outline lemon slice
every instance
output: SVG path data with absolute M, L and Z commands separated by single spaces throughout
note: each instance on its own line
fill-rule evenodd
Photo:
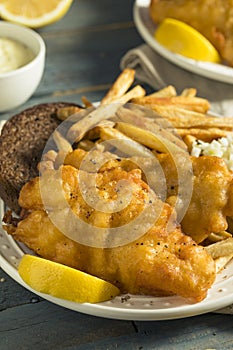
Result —
M 22 258 L 19 264 L 18 269 L 19 274 L 26 284 L 36 291 L 48 294 L 58 298 L 81 303 L 87 302 L 88 303 L 96 303 L 109 300 L 116 296 L 120 293 L 119 289 L 110 283 L 103 280 L 67 266 L 31 255 L 25 254 Z
M 19 24 L 27 26 L 33 28 L 38 28 L 55 22 L 62 18 L 67 12 L 72 4 L 73 0 L 39 0 L 35 1 L 29 0 L 0 0 L 0 15 L 3 19 Z
M 193 59 L 198 60 L 216 63 L 220 63 L 220 57 L 217 51 L 213 45 L 200 33 L 192 27 L 185 23 L 175 19 L 170 18 L 166 18 L 157 28 L 154 34 L 155 39 L 162 45 L 171 51 Z

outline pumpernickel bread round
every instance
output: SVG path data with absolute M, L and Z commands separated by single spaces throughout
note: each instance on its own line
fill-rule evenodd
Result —
M 1 132 L 0 141 L 0 196 L 8 207 L 17 213 L 19 213 L 20 208 L 18 204 L 18 198 L 22 186 L 32 178 L 38 175 L 37 165 L 41 158 L 44 148 L 49 137 L 61 122 L 56 116 L 58 109 L 68 106 L 75 105 L 67 102 L 62 102 L 58 103 L 52 103 L 40 104 L 25 110 L 9 119 L 4 125 Z

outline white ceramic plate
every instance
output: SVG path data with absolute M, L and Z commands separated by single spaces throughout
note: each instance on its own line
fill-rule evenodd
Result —
M 209 292 L 206 299 L 200 303 L 190 304 L 184 299 L 176 296 L 168 297 L 150 297 L 126 295 L 121 295 L 110 301 L 96 304 L 90 304 L 86 303 L 82 304 L 59 299 L 46 294 L 40 293 L 30 288 L 20 277 L 17 270 L 18 263 L 23 255 L 27 253 L 34 254 L 24 244 L 15 241 L 12 237 L 5 232 L 0 225 L 0 267 L 11 277 L 18 283 L 27 289 L 47 300 L 56 304 L 72 310 L 96 316 L 115 319 L 130 320 L 163 320 L 183 318 L 201 314 L 217 310 L 225 307 L 233 303 L 233 261 L 218 275 L 216 280 Z M 4 216 L 5 208 L 4 203 L 0 199 L 0 218 Z M 0 120 L 0 129 L 5 122 Z
M 117 297 L 113 300 L 97 304 L 90 304 L 86 303 L 82 304 L 67 301 L 34 291 L 27 285 L 23 281 L 20 277 L 17 271 L 18 264 L 23 254 L 28 253 L 34 254 L 23 245 L 18 243 L 1 228 L 0 231 L 0 265 L 3 270 L 17 282 L 29 290 L 49 301 L 69 309 L 80 312 L 92 315 L 115 319 L 134 320 L 161 320 L 183 318 L 213 311 L 229 305 L 233 302 L 233 262 L 229 264 L 223 272 L 219 274 L 215 283 L 209 291 L 207 298 L 202 302 L 194 304 L 190 304 L 185 300 L 179 297 L 149 297 L 126 295 L 122 295 Z M 4 211 L 4 204 L 0 200 L 0 217 L 3 217 Z
M 171 52 L 161 45 L 155 40 L 153 36 L 156 26 L 150 18 L 149 13 L 149 8 L 150 0 L 136 0 L 134 6 L 134 18 L 135 24 L 140 34 L 147 44 L 163 57 L 182 68 L 205 77 L 213 79 L 222 82 L 233 84 L 233 68 L 228 67 L 224 65 L 204 62 L 199 61 L 191 59 L 185 57 Z

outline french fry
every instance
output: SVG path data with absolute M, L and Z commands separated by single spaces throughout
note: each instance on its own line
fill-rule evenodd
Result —
M 171 85 L 168 86 L 160 90 L 146 96 L 155 97 L 168 97 L 177 96 L 177 93 L 175 87 Z
M 46 161 L 50 161 L 54 162 L 56 158 L 57 154 L 57 152 L 53 150 L 49 150 L 47 153 L 43 154 L 43 160 Z
M 229 232 L 225 231 L 220 231 L 222 232 L 215 233 L 211 233 L 208 237 L 208 241 L 215 243 L 219 241 L 221 241 L 228 238 L 232 237 L 232 236 Z
M 57 156 L 57 152 L 53 150 L 49 150 L 47 153 L 43 154 L 42 159 L 38 164 L 37 168 L 38 170 L 41 174 L 45 172 L 48 169 L 54 169 L 54 164 Z
M 52 135 L 53 135 L 53 138 L 60 152 L 61 151 L 66 153 L 71 152 L 72 152 L 73 149 L 71 145 L 67 140 L 67 139 L 62 136 L 57 130 L 55 130 Z
M 111 87 L 110 89 L 103 99 L 102 98 L 101 104 L 111 103 L 112 102 L 125 94 L 132 84 L 133 84 L 135 76 L 135 70 L 126 67 L 118 77 Z
M 68 139 L 73 142 L 77 142 L 81 140 L 88 130 L 99 124 L 102 121 L 114 117 L 115 113 L 119 109 L 121 105 L 126 103 L 130 100 L 136 96 L 141 96 L 145 94 L 145 90 L 141 86 L 137 85 L 125 94 L 114 101 L 114 103 L 108 104 L 103 104 L 87 115 L 76 123 L 72 125 L 67 134 Z
M 232 259 L 233 257 L 233 253 L 229 254 L 230 255 L 220 257 L 214 260 L 215 262 L 216 273 L 217 273 L 221 272 Z
M 152 109 L 154 105 L 170 106 L 175 105 L 175 106 L 198 112 L 202 113 L 206 113 L 209 110 L 210 106 L 208 100 L 202 98 L 196 97 L 177 96 L 167 97 L 160 97 L 158 98 L 153 96 L 151 97 L 151 95 L 140 98 L 134 98 L 131 102 L 143 105 L 150 105 Z
M 68 106 L 67 110 L 65 106 L 65 108 L 60 110 L 60 113 L 58 110 L 58 114 L 57 117 L 62 121 L 67 121 L 67 120 L 71 123 L 75 123 L 82 119 L 96 109 L 96 107 L 94 106 L 92 106 L 88 108 L 78 108 L 80 107 L 73 109 L 72 107 L 71 110 Z
M 166 117 L 172 124 L 175 128 L 220 128 L 228 130 L 233 130 L 233 118 L 227 117 L 210 117 L 206 116 L 205 118 L 197 116 L 195 117 L 186 116 L 186 118 L 169 116 L 170 117 Z
M 187 88 L 183 90 L 181 94 L 181 96 L 188 97 L 195 97 L 197 92 L 198 91 L 194 88 Z
M 146 92 L 140 85 L 136 85 L 135 87 L 130 90 L 125 94 L 118 98 L 119 99 L 114 100 L 114 103 L 120 103 L 124 104 L 128 102 L 129 101 L 133 100 L 135 98 L 139 98 L 145 96 Z
M 186 118 L 187 116 L 191 118 L 200 117 L 206 118 L 206 114 L 205 113 L 201 113 L 187 109 L 183 108 L 179 106 L 171 105 L 173 106 L 167 105 L 168 106 L 156 105 L 147 106 L 150 108 L 155 112 L 162 117 L 166 118 L 170 117 L 179 118 Z
M 209 252 L 209 253 L 212 257 L 214 259 L 221 257 L 229 256 L 229 255 L 233 254 L 233 238 L 231 237 L 226 239 L 225 239 L 209 245 L 204 248 Z
M 172 152 L 178 152 L 176 153 L 183 151 L 180 147 L 176 145 L 167 139 L 150 131 L 143 129 L 131 124 L 121 122 L 117 122 L 116 125 L 116 129 L 120 131 L 132 139 L 148 147 L 157 151 L 165 153 Z
M 94 146 L 95 148 L 95 142 L 92 141 L 88 139 L 84 139 L 80 141 L 77 146 L 79 146 L 77 147 L 86 151 L 88 151 L 92 149 Z
M 66 107 L 65 107 L 58 109 L 57 114 L 57 118 L 62 121 L 66 120 L 68 118 L 72 115 L 76 114 L 82 110 L 82 108 L 75 106 L 68 106 Z
M 106 127 L 113 128 L 115 126 L 115 122 L 111 120 L 102 120 L 101 122 L 100 120 L 100 124 L 99 122 L 97 128 L 100 127 Z
M 122 107 L 118 109 L 116 114 L 120 121 L 132 124 L 139 127 L 150 131 L 155 134 L 167 139 L 181 148 L 186 149 L 184 142 L 176 135 L 168 129 L 171 125 L 165 120 L 160 118 L 147 118 L 147 114 L 149 117 L 149 111 L 145 110 L 143 111 L 137 108 L 133 110 L 126 108 Z
M 92 102 L 87 99 L 86 96 L 82 96 L 81 99 L 86 109 L 87 108 L 92 107 L 93 106 Z
M 86 155 L 86 153 L 84 150 L 80 149 L 75 149 L 73 152 L 69 153 L 66 155 L 65 156 L 62 163 L 65 165 L 71 165 L 76 168 L 79 169 L 81 164 L 83 160 Z M 62 160 L 62 152 L 60 155 L 60 159 Z M 55 161 L 59 162 L 59 156 L 58 159 Z
M 172 207 L 174 208 L 176 205 L 178 198 L 176 195 L 171 195 L 173 196 L 169 196 L 166 200 L 166 204 L 167 203 Z
M 119 140 L 122 142 L 114 143 L 115 142 L 111 143 L 116 146 L 122 152 L 123 152 L 128 155 L 135 156 L 148 157 L 152 157 L 152 156 L 151 152 L 144 147 L 139 143 L 126 136 L 126 135 L 122 133 L 116 129 L 108 127 L 100 127 L 100 136 L 102 140 L 111 142 L 111 140 Z
M 96 142 L 100 137 L 100 128 L 98 127 L 105 126 L 110 127 L 114 127 L 115 125 L 116 124 L 112 121 L 108 120 L 102 120 L 95 126 L 89 130 L 87 132 L 85 135 L 85 139 L 91 140 L 92 142 Z
M 103 120 L 108 119 L 114 116 L 119 106 L 118 104 L 112 104 L 108 105 L 104 105 L 100 106 L 95 110 L 86 115 L 85 117 L 80 120 L 76 123 L 72 125 L 70 129 L 68 130 L 67 137 L 71 142 L 79 142 L 89 130 L 93 129 L 99 123 Z
M 233 132 L 218 128 L 209 128 L 205 129 L 197 128 L 176 128 L 177 133 L 183 138 L 187 135 L 191 135 L 196 138 L 203 141 L 209 142 L 213 140 L 218 138 L 225 137 L 228 135 L 233 135 Z
M 44 174 L 43 173 L 48 170 L 54 169 L 54 162 L 49 160 L 44 160 L 40 162 L 39 162 L 37 167 L 40 174 Z
M 165 118 L 164 118 L 150 108 L 146 106 L 141 106 L 137 104 L 129 103 L 127 105 L 122 107 L 122 108 L 118 110 L 117 115 L 121 118 L 131 118 L 132 122 L 134 117 L 135 119 L 135 112 L 138 117 L 141 117 L 144 121 L 144 118 L 153 120 L 161 127 L 167 129 L 171 124 L 169 126 L 169 121 Z M 123 108 L 123 107 L 126 108 L 126 113 L 122 113 L 122 117 L 120 112 Z
M 189 135 L 184 136 L 183 139 L 184 142 L 187 146 L 189 152 L 191 153 L 193 145 L 193 144 L 197 139 L 197 138 L 193 136 L 188 134 Z

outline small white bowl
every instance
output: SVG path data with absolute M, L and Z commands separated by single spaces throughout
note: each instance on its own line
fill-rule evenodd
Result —
M 7 22 L 0 21 L 0 37 L 5 37 L 20 42 L 33 51 L 35 56 L 34 59 L 25 65 L 17 69 L 4 73 L 0 73 L 0 113 L 17 107 L 27 101 L 36 90 L 41 80 L 44 71 L 46 47 L 44 42 L 40 35 L 33 30 L 23 26 Z

